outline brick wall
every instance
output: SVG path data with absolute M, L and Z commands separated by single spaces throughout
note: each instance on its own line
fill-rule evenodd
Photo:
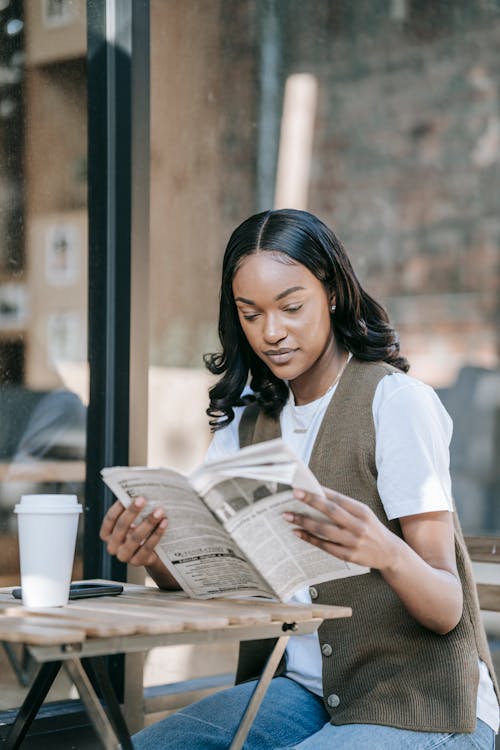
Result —
M 414 3 L 403 19 L 391 16 L 392 3 L 328 3 L 304 4 L 294 0 L 279 6 L 288 48 L 283 73 L 310 72 L 317 76 L 320 89 L 310 190 L 310 208 L 338 230 L 366 287 L 387 304 L 401 332 L 403 349 L 415 362 L 415 370 L 437 384 L 449 383 L 466 361 L 491 367 L 498 362 L 498 269 L 500 238 L 498 209 L 500 124 L 498 94 L 500 74 L 500 14 L 480 3 L 456 4 L 447 10 L 439 3 L 435 14 L 426 3 Z
M 498 101 L 500 14 L 491 4 L 457 2 L 450 8 L 428 2 L 346 2 L 281 0 L 275 4 L 281 45 L 280 89 L 290 74 L 304 71 L 317 76 L 319 86 L 309 207 L 338 231 L 366 288 L 386 303 L 400 331 L 403 349 L 413 362 L 414 373 L 437 385 L 449 385 L 465 362 L 490 367 L 498 362 L 498 268 L 500 225 L 497 209 L 500 124 Z M 175 263 L 168 268 L 172 294 L 162 308 L 155 335 L 163 338 L 173 316 L 192 320 L 183 333 L 200 347 L 213 345 L 212 329 L 218 312 L 208 296 L 217 289 L 220 257 L 231 228 L 256 209 L 256 154 L 259 135 L 259 88 L 262 3 L 222 1 L 213 4 L 189 3 L 189 12 L 177 11 L 180 35 L 184 34 L 182 65 L 161 68 L 162 85 L 179 77 L 179 71 L 202 55 L 201 78 L 189 78 L 189 96 L 163 115 L 189 124 L 193 100 L 197 102 L 197 125 L 190 128 L 189 144 L 165 141 L 163 132 L 154 151 L 163 150 L 163 176 L 168 179 L 170 153 L 188 148 L 199 181 L 209 192 L 213 231 L 204 231 L 204 215 L 192 216 L 193 192 L 185 181 L 170 185 L 181 211 L 162 210 L 158 220 L 165 226 L 197 225 L 206 243 L 175 250 L 183 256 L 182 280 L 191 268 L 189 287 L 204 303 L 204 321 L 199 311 L 183 314 L 187 282 L 181 281 L 184 297 L 174 291 L 180 282 Z M 160 364 L 196 364 L 199 352 L 184 353 L 186 361 L 172 361 L 171 346 L 158 346 Z M 207 33 L 188 40 L 201 23 Z M 207 157 L 207 147 L 215 149 L 211 158 Z M 207 90 L 207 77 L 214 84 Z

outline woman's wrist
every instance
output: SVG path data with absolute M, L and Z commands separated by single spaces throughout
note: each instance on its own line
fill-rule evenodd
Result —
M 152 564 L 146 566 L 146 570 L 153 579 L 160 589 L 167 590 L 178 590 L 181 588 L 179 584 L 172 574 L 168 570 L 158 556 Z

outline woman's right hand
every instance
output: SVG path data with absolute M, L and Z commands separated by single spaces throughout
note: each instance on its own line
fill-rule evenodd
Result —
M 145 497 L 137 497 L 127 509 L 118 500 L 111 506 L 104 517 L 100 531 L 100 538 L 106 543 L 108 553 L 115 556 L 122 562 L 136 566 L 157 567 L 160 562 L 155 550 L 168 524 L 167 520 L 162 509 L 158 508 L 141 520 L 137 520 L 146 503 Z

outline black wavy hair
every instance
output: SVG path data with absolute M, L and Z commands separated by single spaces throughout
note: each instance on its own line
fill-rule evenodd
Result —
M 289 392 L 287 384 L 275 376 L 267 366 L 251 349 L 241 328 L 232 290 L 233 278 L 245 257 L 260 251 L 279 252 L 294 262 L 302 264 L 323 284 L 328 293 L 334 293 L 336 308 L 332 321 L 336 342 L 361 360 L 385 361 L 407 373 L 410 364 L 399 352 L 399 340 L 384 308 L 364 290 L 358 280 L 343 246 L 331 229 L 309 212 L 291 209 L 261 212 L 248 218 L 233 231 L 224 254 L 220 295 L 219 334 L 223 352 L 206 354 L 203 361 L 211 373 L 223 376 L 209 391 L 210 404 L 207 410 L 212 430 L 217 430 L 229 424 L 234 418 L 233 408 L 256 400 L 264 413 L 276 419 L 288 398 Z M 254 395 L 241 398 L 248 381 Z

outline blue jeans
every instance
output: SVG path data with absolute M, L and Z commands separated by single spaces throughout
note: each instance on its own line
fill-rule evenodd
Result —
M 494 731 L 480 720 L 474 733 L 435 733 L 412 731 L 370 724 L 331 725 L 321 699 L 297 683 L 285 677 L 273 679 L 246 740 L 243 750 L 356 750 L 361 747 L 375 750 L 494 750 Z M 212 695 L 141 731 L 132 738 L 135 750 L 227 750 L 256 683 L 249 682 Z

